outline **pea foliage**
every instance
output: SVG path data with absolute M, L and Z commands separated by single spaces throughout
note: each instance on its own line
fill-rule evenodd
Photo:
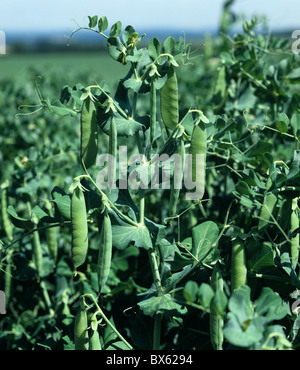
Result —
M 148 41 L 130 25 L 123 29 L 120 21 L 110 27 L 106 17 L 90 16 L 87 27 L 80 27 L 71 34 L 70 41 L 82 29 L 88 29 L 106 40 L 108 53 L 115 62 L 124 66 L 124 76 L 116 86 L 108 86 L 105 81 L 91 81 L 90 85 L 59 86 L 60 75 L 47 76 L 53 85 L 41 84 L 38 104 L 32 108 L 33 87 L 25 89 L 8 81 L 1 81 L 0 102 L 8 102 L 0 118 L 1 142 L 1 271 L 0 282 L 6 294 L 7 314 L 1 320 L 0 346 L 4 349 L 192 350 L 277 349 L 298 349 L 300 344 L 299 317 L 295 302 L 300 285 L 299 275 L 300 119 L 300 80 L 299 57 L 291 52 L 289 40 L 257 31 L 257 19 L 244 23 L 242 32 L 230 35 L 230 0 L 224 9 L 220 37 L 206 40 L 202 54 L 181 38 L 177 41 L 171 36 L 162 41 L 155 37 Z M 186 168 L 191 170 L 193 183 L 199 191 L 196 199 L 189 199 L 187 188 L 181 187 Z M 128 157 L 138 153 L 138 159 L 124 165 L 120 147 L 126 147 Z M 98 157 L 107 153 L 112 156 L 101 162 Z M 180 162 L 167 161 L 177 154 Z M 105 180 L 106 188 L 99 186 Z

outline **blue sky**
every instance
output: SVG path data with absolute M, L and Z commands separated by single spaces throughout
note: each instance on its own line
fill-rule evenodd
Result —
M 124 26 L 130 24 L 135 27 L 137 31 L 143 32 L 143 29 L 155 28 L 162 29 L 176 29 L 182 31 L 195 31 L 216 28 L 220 18 L 223 0 L 120 0 L 52 0 L 48 1 L 38 0 L 11 0 L 6 2 L 1 1 L 0 9 L 0 28 L 6 32 L 17 31 L 50 31 L 61 30 L 65 31 L 75 28 L 74 20 L 80 24 L 84 24 L 86 15 L 107 15 L 110 25 L 117 20 L 121 20 Z M 300 29 L 300 0 L 237 0 L 234 9 L 245 14 L 248 18 L 252 15 L 264 15 L 268 17 L 270 29 L 282 28 Z

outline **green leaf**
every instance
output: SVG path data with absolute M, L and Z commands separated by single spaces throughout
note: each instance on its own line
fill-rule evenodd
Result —
M 292 280 L 294 283 L 296 288 L 299 289 L 300 289 L 300 281 L 292 265 L 289 253 L 285 252 L 281 254 L 280 257 L 276 256 L 276 258 L 274 260 L 276 265 L 282 269 Z
M 139 93 L 140 90 L 142 86 L 143 82 L 141 79 L 136 79 L 133 75 L 131 78 L 127 79 L 124 83 L 124 87 L 127 87 L 125 88 L 130 89 L 137 93 Z
M 240 181 L 236 184 L 235 188 L 240 194 L 245 195 L 245 196 L 254 194 L 254 193 L 247 183 L 244 181 Z
M 93 28 L 97 26 L 98 18 L 98 17 L 99 16 L 95 15 L 92 17 L 88 16 L 89 18 L 89 28 Z
M 116 114 L 114 118 L 115 118 L 115 123 L 118 134 L 118 136 L 126 136 L 124 137 L 134 136 L 136 132 L 137 132 L 141 129 L 145 128 L 143 124 L 144 123 L 138 122 L 138 121 L 131 118 L 125 118 L 118 114 Z M 110 130 L 110 122 L 111 118 L 110 118 L 102 124 L 101 127 L 105 133 L 109 134 Z
M 262 243 L 254 241 L 247 244 L 247 265 L 250 270 L 257 273 L 262 272 L 266 269 L 274 266 L 274 260 L 275 254 L 272 248 L 271 243 L 265 242 Z
M 37 218 L 39 221 L 44 222 L 50 223 L 54 223 L 58 221 L 56 218 L 52 217 L 51 217 L 43 210 L 38 206 L 36 205 L 32 210 L 32 214 L 34 214 Z
M 217 313 L 221 316 L 225 316 L 226 312 L 226 308 L 228 303 L 228 300 L 226 295 L 223 290 L 219 290 L 221 289 L 217 290 L 213 298 L 212 299 L 210 306 L 210 309 Z
M 92 16 L 88 16 L 89 20 L 89 28 L 93 28 L 97 25 L 98 17 L 99 16 L 94 15 L 96 16 L 90 17 Z
M 145 315 L 152 316 L 158 313 L 162 313 L 166 317 L 178 316 L 187 312 L 187 308 L 179 304 L 174 301 L 171 294 L 168 293 L 161 296 L 154 296 L 145 299 L 138 303 L 138 305 L 141 309 Z
M 293 129 L 293 133 L 296 137 L 298 131 L 300 130 L 300 114 L 295 113 L 295 115 L 294 113 L 291 119 L 291 125 Z
M 137 34 L 135 32 L 135 29 L 130 25 L 128 25 L 125 29 L 122 35 L 123 42 L 127 45 L 131 38 L 129 37 L 133 34 Z
M 153 61 L 157 59 L 161 53 L 161 45 L 160 41 L 156 38 L 152 38 L 149 42 L 148 47 L 149 55 L 150 57 Z
M 264 140 L 260 140 L 255 144 L 253 145 L 251 149 L 247 152 L 247 156 L 250 157 L 262 156 L 266 154 L 267 152 L 270 153 L 271 153 L 273 148 L 273 144 L 265 141 Z
M 98 26 L 99 32 L 101 32 L 105 31 L 108 27 L 108 21 L 106 16 L 104 16 L 100 18 L 98 22 Z
M 248 185 L 253 186 L 257 186 L 257 187 L 262 189 L 266 189 L 266 188 L 265 184 L 261 181 L 259 179 L 255 171 L 251 169 L 249 170 L 247 170 L 247 172 L 240 174 L 242 175 L 244 180 Z
M 199 288 L 197 283 L 196 282 L 191 280 L 192 281 L 188 281 L 185 285 L 183 293 L 185 299 L 189 302 L 195 302 L 197 298 Z
M 249 286 L 243 285 L 236 289 L 231 296 L 229 300 L 228 307 L 231 312 L 235 315 L 238 321 L 238 322 L 241 326 L 246 322 L 252 319 L 254 315 L 254 312 L 251 300 L 250 299 L 250 290 Z
M 113 246 L 118 249 L 122 250 L 130 246 L 131 242 L 137 247 L 141 248 L 148 249 L 152 248 L 152 243 L 149 232 L 147 227 L 143 226 L 137 227 L 129 225 L 128 226 L 112 225 L 113 242 Z
M 35 226 L 35 224 L 30 220 L 32 219 L 28 219 L 20 217 L 19 217 L 16 211 L 12 205 L 10 205 L 9 207 L 8 205 L 7 211 L 11 217 L 11 220 L 14 226 L 15 226 L 18 228 L 25 229 L 29 230 L 34 228 Z
M 219 234 L 219 230 L 217 224 L 211 221 L 206 221 L 199 225 L 195 226 L 192 230 L 192 235 L 193 241 L 192 252 L 195 257 L 199 260 L 204 257 L 209 250 L 216 241 Z
M 175 43 L 174 37 L 170 36 L 164 41 L 163 45 L 163 49 L 164 53 L 172 54 L 172 51 L 174 47 Z
M 263 334 L 264 328 L 263 324 L 264 322 L 263 318 L 257 318 L 249 322 L 245 322 L 245 329 L 244 331 L 237 320 L 236 316 L 229 312 L 228 317 L 229 319 L 226 324 L 223 330 L 224 336 L 228 342 L 238 347 L 249 347 L 255 344 L 263 338 Z
M 280 113 L 277 121 L 276 124 L 277 129 L 282 133 L 286 133 L 288 131 L 289 119 L 285 113 Z
M 72 109 L 66 107 L 61 101 L 57 100 L 52 103 L 49 102 L 45 100 L 43 100 L 42 103 L 48 108 L 50 112 L 57 114 L 61 116 L 68 116 L 66 115 L 76 116 L 77 114 L 77 112 Z
M 115 60 L 123 64 L 126 64 L 126 49 L 118 37 L 117 37 L 112 36 L 107 39 L 107 45 L 108 51 L 111 57 Z
M 286 315 L 290 313 L 290 310 L 287 304 L 284 303 L 280 296 L 276 293 L 269 287 L 263 287 L 260 295 L 258 299 L 254 303 L 254 308 L 257 315 L 263 316 L 270 322 L 283 319 Z
M 52 194 L 53 200 L 62 216 L 63 216 L 68 220 L 70 220 L 71 199 L 69 194 L 66 194 L 63 190 L 58 187 L 54 187 L 51 194 Z
M 287 76 L 287 78 L 292 79 L 299 79 L 300 77 L 300 67 L 293 69 Z
M 112 25 L 110 32 L 110 36 L 114 38 L 117 38 L 121 32 L 122 26 L 122 25 L 121 21 L 117 21 L 116 23 Z
M 215 293 L 213 289 L 210 285 L 206 283 L 202 283 L 198 291 L 198 300 L 201 306 L 202 306 L 208 311 L 209 311 L 211 302 L 215 294 Z

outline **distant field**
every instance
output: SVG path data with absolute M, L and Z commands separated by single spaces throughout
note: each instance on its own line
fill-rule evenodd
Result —
M 85 53 L 81 52 L 73 53 L 62 53 L 58 54 L 54 53 L 26 54 L 4 55 L 0 55 L 0 80 L 7 78 L 12 78 L 22 83 L 30 78 L 30 70 L 34 70 L 34 74 L 39 73 L 43 75 L 44 72 L 56 71 L 63 75 L 64 80 L 60 83 L 71 85 L 78 82 L 78 74 L 82 76 L 82 83 L 94 83 L 104 80 L 109 84 L 115 84 L 120 78 L 124 77 L 129 67 L 123 66 L 115 61 L 108 55 L 100 52 L 96 53 Z M 90 81 L 85 81 L 86 76 L 89 76 Z

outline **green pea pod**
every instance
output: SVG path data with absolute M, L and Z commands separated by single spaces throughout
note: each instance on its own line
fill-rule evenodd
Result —
M 116 172 L 117 150 L 117 130 L 114 116 L 112 113 L 110 125 L 109 140 L 109 154 L 113 156 L 114 160 L 110 165 L 111 165 L 110 170 L 114 175 Z M 113 182 L 115 178 L 115 176 L 110 176 L 109 174 L 108 179 L 109 183 L 108 184 L 109 189 L 110 189 L 114 186 Z
M 162 120 L 167 128 L 173 131 L 176 127 L 178 123 L 179 119 L 178 93 L 178 87 L 177 78 L 175 70 L 172 67 L 168 73 L 167 81 L 161 89 L 160 92 L 160 104 Z
M 151 81 L 150 94 L 150 139 L 151 145 L 153 144 L 155 135 L 156 119 L 156 92 L 155 81 L 153 77 Z
M 200 200 L 203 196 L 205 191 L 206 171 L 206 161 L 207 139 L 207 135 L 205 125 L 201 120 L 194 128 L 192 134 L 191 141 L 190 152 L 192 156 L 192 169 L 191 167 L 192 175 L 192 181 L 196 183 L 196 187 L 198 195 Z
M 75 270 L 85 262 L 87 254 L 88 248 L 88 228 L 86 212 L 86 206 L 84 194 L 82 190 L 77 186 L 72 193 L 71 204 L 71 217 L 72 239 L 72 259 Z
M 297 233 L 297 235 L 291 239 L 291 259 L 294 270 L 297 266 L 299 257 L 299 247 L 300 249 L 299 240 L 299 233 Z M 291 232 L 293 232 L 299 228 L 299 217 L 297 209 L 297 203 L 298 199 L 294 198 L 292 201 L 292 211 L 290 220 L 291 228 Z
M 114 117 L 112 114 L 110 126 L 109 141 L 109 154 L 113 155 L 116 159 L 117 153 L 117 131 Z
M 39 277 L 41 276 L 43 259 L 42 254 L 42 247 L 40 241 L 40 237 L 38 229 L 32 232 L 32 238 L 33 256 L 33 260 Z M 36 227 L 38 224 L 38 220 L 36 216 L 34 215 L 33 214 L 32 219 Z
M 87 313 L 86 311 L 83 307 L 79 307 L 75 318 L 74 333 L 75 350 L 88 350 L 88 324 Z
M 177 209 L 177 205 L 180 193 L 180 188 L 177 189 L 178 186 L 177 185 L 175 189 L 174 177 L 175 178 L 173 175 L 173 183 L 170 192 L 169 214 L 169 215 L 173 217 L 176 213 Z M 182 173 L 183 171 L 184 162 L 185 152 L 185 147 L 183 138 L 181 136 L 180 143 L 178 153 L 179 154 L 180 154 L 182 161 Z
M 57 259 L 58 244 L 57 239 L 57 232 L 58 228 L 56 227 L 52 227 L 47 229 L 46 234 L 47 245 L 49 250 L 50 255 L 53 259 L 55 263 Z
M 97 267 L 98 277 L 98 281 L 100 292 L 101 292 L 106 282 L 109 275 L 111 263 L 112 253 L 112 232 L 111 221 L 107 210 L 105 210 L 104 216 L 101 229 L 100 236 L 100 245 L 98 257 L 98 263 Z
M 243 241 L 238 238 L 237 239 L 233 241 L 232 247 L 231 264 L 231 286 L 232 292 L 238 288 L 240 286 L 247 284 L 247 273 L 246 260 L 245 247 Z
M 51 257 L 53 258 L 54 262 L 56 262 L 57 256 L 58 247 L 58 243 L 57 239 L 59 227 L 51 227 L 46 230 L 46 237 L 48 249 Z M 48 210 L 50 217 L 51 215 L 52 218 L 53 214 L 50 202 L 47 202 L 46 207 Z
M 222 350 L 223 340 L 224 340 L 223 333 L 224 320 L 222 316 L 213 308 L 213 305 L 211 305 L 210 316 L 210 340 L 214 350 Z M 214 266 L 213 273 L 211 279 L 211 286 L 215 293 L 219 290 L 223 291 L 223 280 L 221 272 L 217 264 Z
M 5 275 L 5 295 L 6 305 L 9 303 L 11 295 L 12 289 L 12 268 L 11 270 L 12 264 L 12 259 L 11 257 L 13 252 L 11 251 L 13 250 L 9 250 L 7 254 L 6 262 Z
M 270 193 L 265 196 L 264 201 L 264 202 L 260 211 L 259 219 L 258 228 L 259 231 L 265 228 L 269 223 L 269 221 L 275 207 L 277 200 L 277 198 L 275 194 Z M 269 189 L 272 183 L 271 178 L 269 178 L 266 185 L 268 190 L 268 187 Z
M 39 233 L 38 231 L 34 231 L 32 236 L 33 238 L 33 257 L 36 268 L 39 277 L 40 275 L 41 277 L 42 265 L 42 250 L 41 246 Z
M 96 160 L 98 147 L 98 131 L 96 113 L 96 109 L 94 104 L 89 95 L 83 102 L 81 114 L 81 124 L 80 147 L 80 152 L 81 160 L 85 167 L 87 169 L 94 165 Z
M 98 330 L 98 324 L 96 318 L 92 318 L 91 323 L 91 334 L 89 338 L 89 350 L 102 350 L 101 341 L 100 343 L 100 338 Z
M 99 334 L 100 333 L 96 330 L 92 330 L 92 333 L 90 337 L 90 344 L 89 349 L 92 350 L 102 350 Z
M 11 241 L 13 240 L 12 227 L 11 223 L 10 222 L 7 210 L 7 188 L 5 187 L 3 187 L 1 191 L 1 211 L 3 224 L 4 230 L 9 240 Z

